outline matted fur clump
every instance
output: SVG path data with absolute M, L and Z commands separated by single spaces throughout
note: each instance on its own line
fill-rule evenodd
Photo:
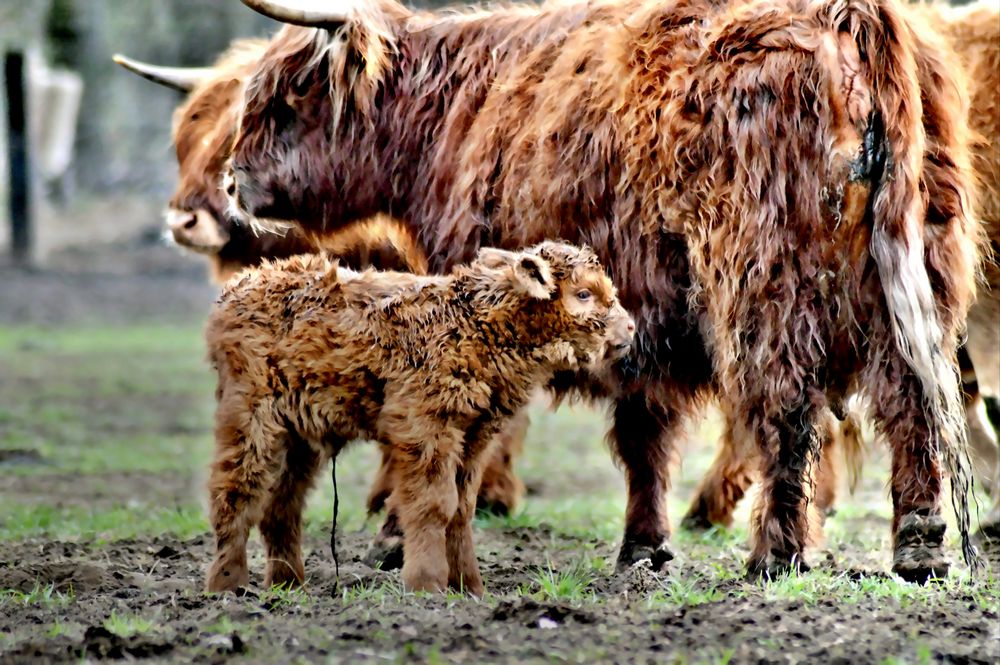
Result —
M 519 253 L 484 248 L 469 265 L 458 266 L 446 276 L 426 277 L 403 273 L 347 270 L 320 256 L 302 256 L 267 264 L 228 284 L 211 315 L 206 332 L 210 360 L 218 372 L 215 456 L 208 488 L 217 552 L 205 584 L 210 591 L 232 590 L 249 583 L 245 546 L 251 526 L 259 525 L 268 558 L 264 584 L 302 583 L 305 575 L 300 550 L 301 515 L 305 496 L 320 465 L 353 439 L 373 439 L 393 448 L 397 484 L 391 498 L 404 534 L 403 582 L 411 589 L 440 590 L 448 586 L 481 595 L 483 587 L 473 548 L 471 526 L 484 458 L 499 427 L 525 405 L 533 390 L 559 372 L 601 368 L 629 350 L 635 327 L 595 255 L 589 250 L 549 241 Z
M 379 211 L 405 219 L 437 272 L 468 260 L 482 244 L 514 248 L 554 237 L 589 244 L 609 268 L 625 305 L 637 318 L 637 353 L 607 380 L 578 379 L 563 385 L 614 400 L 611 446 L 625 467 L 628 499 L 620 567 L 647 556 L 658 568 L 671 557 L 666 502 L 670 465 L 686 419 L 717 395 L 741 440 L 751 442 L 762 472 L 748 571 L 764 575 L 803 566 L 809 531 L 808 470 L 818 456 L 823 415 L 854 391 L 869 396 L 874 422 L 892 451 L 894 570 L 909 580 L 946 573 L 942 511 L 944 480 L 949 474 L 965 557 L 976 559 L 969 540 L 965 419 L 955 362 L 957 341 L 974 294 L 980 234 L 973 214 L 966 85 L 945 44 L 917 24 L 898 0 L 606 0 L 506 7 L 462 13 L 412 12 L 393 0 L 359 0 L 312 13 L 271 11 L 273 16 L 318 27 L 285 27 L 272 41 L 249 80 L 232 157 L 236 204 L 253 217 L 297 221 L 322 234 Z M 267 11 L 281 0 L 243 0 Z

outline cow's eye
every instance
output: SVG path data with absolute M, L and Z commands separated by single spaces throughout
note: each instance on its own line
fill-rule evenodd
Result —
M 587 301 L 592 298 L 592 294 L 588 289 L 584 289 L 576 292 L 576 297 L 581 301 Z

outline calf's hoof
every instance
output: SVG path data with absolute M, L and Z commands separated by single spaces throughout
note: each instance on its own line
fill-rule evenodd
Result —
M 269 562 L 267 568 L 265 575 L 265 588 L 269 588 L 277 586 L 283 587 L 289 589 L 303 587 L 305 580 L 304 570 L 302 567 L 296 568 L 282 561 L 278 562 Z
M 402 578 L 405 589 L 411 591 L 442 592 L 446 590 L 448 574 L 447 569 L 443 569 L 439 566 L 425 567 L 416 567 L 408 568 L 404 566 L 402 573 Z
M 812 568 L 800 555 L 792 556 L 772 552 L 765 557 L 761 558 L 752 557 L 747 563 L 746 580 L 751 581 L 760 581 L 773 580 L 783 575 L 795 573 L 808 573 Z
M 246 567 L 242 567 L 230 565 L 225 565 L 215 562 L 207 575 L 206 584 L 206 591 L 214 593 L 232 592 L 236 592 L 240 589 L 249 586 L 249 572 Z
M 932 578 L 943 578 L 947 576 L 951 564 L 944 555 L 943 542 L 946 525 L 941 515 L 930 515 L 926 516 L 910 513 L 901 519 L 895 538 L 894 557 L 892 571 L 905 581 L 923 584 Z
M 403 539 L 399 537 L 391 537 L 389 538 L 377 538 L 370 546 L 363 559 L 365 564 L 373 568 L 377 568 L 384 571 L 402 569 L 404 560 L 403 553 Z
M 617 559 L 616 568 L 618 572 L 626 571 L 638 562 L 647 559 L 651 562 L 651 569 L 655 572 L 661 572 L 667 563 L 672 560 L 675 556 L 666 539 L 656 544 L 626 537 L 622 545 Z
M 484 585 L 480 575 L 477 573 L 463 578 L 459 581 L 450 581 L 449 586 L 456 591 L 462 592 L 481 599 L 484 595 Z

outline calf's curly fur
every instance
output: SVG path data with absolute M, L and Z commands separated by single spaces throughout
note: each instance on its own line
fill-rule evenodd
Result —
M 484 458 L 501 424 L 524 407 L 533 390 L 559 371 L 598 366 L 621 356 L 631 345 L 635 327 L 592 251 L 549 241 L 519 253 L 484 248 L 470 265 L 456 267 L 448 276 L 426 277 L 402 273 L 347 270 L 322 257 L 304 256 L 268 264 L 227 285 L 206 327 L 209 357 L 218 374 L 215 453 L 209 484 L 211 519 L 217 550 L 205 584 L 210 591 L 232 590 L 249 583 L 245 546 L 250 528 L 259 523 L 267 554 L 266 584 L 301 583 L 305 576 L 299 544 L 303 500 L 318 466 L 354 439 L 374 439 L 393 448 L 398 481 L 390 498 L 404 534 L 403 582 L 411 589 L 440 590 L 448 586 L 481 595 L 484 589 L 472 545 L 471 524 Z

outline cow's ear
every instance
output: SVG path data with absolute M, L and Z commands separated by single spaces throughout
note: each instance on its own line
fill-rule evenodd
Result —
M 513 279 L 518 290 L 532 297 L 544 300 L 549 300 L 555 292 L 556 288 L 551 269 L 547 261 L 536 255 L 520 253 L 516 255 L 516 259 L 512 266 Z

